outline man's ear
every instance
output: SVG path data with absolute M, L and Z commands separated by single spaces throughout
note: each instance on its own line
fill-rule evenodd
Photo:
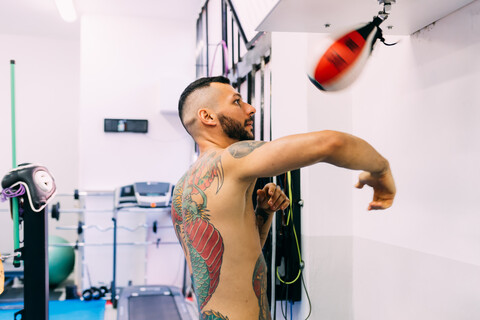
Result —
M 216 115 L 211 109 L 207 108 L 200 108 L 198 111 L 198 117 L 201 122 L 206 125 L 211 126 L 215 126 L 217 123 L 217 119 Z

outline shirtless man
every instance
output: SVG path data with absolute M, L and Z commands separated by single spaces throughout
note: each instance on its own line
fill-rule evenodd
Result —
M 243 101 L 241 96 L 229 83 L 228 79 L 221 77 L 200 78 L 188 86 L 182 94 L 179 103 L 179 114 L 183 125 L 198 145 L 200 153 L 198 158 L 176 185 L 172 208 L 172 221 L 185 253 L 191 273 L 201 319 L 225 319 L 234 320 L 271 319 L 266 294 L 266 264 L 262 253 L 262 249 L 275 211 L 288 205 L 283 193 L 271 184 L 256 192 L 259 205 L 254 212 L 252 200 L 256 179 L 260 177 L 270 177 L 320 162 L 324 162 L 348 169 L 361 170 L 356 188 L 361 188 L 365 185 L 373 186 L 374 196 L 367 209 L 386 209 L 392 205 L 396 190 L 388 162 L 371 146 L 363 140 L 348 134 L 331 131 L 322 131 L 288 136 L 270 142 L 252 141 L 254 107 Z

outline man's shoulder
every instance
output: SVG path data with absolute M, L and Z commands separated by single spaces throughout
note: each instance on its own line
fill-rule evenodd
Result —
M 232 157 L 236 159 L 240 159 L 245 157 L 247 156 L 256 149 L 260 147 L 266 143 L 265 141 L 254 141 L 248 140 L 250 141 L 243 141 L 237 142 L 231 145 L 225 149 Z

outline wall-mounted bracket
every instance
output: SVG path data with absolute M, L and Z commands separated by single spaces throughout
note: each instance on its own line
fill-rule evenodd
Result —
M 383 3 L 383 10 L 378 12 L 378 17 L 384 20 L 387 18 L 390 13 L 392 6 L 392 4 L 396 3 L 396 0 L 378 0 L 379 4 L 382 5 Z

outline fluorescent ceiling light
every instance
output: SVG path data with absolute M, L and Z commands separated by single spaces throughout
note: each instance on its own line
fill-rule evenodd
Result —
M 74 22 L 77 18 L 75 7 L 73 1 L 75 0 L 55 0 L 56 5 L 60 15 L 64 21 L 68 22 Z

